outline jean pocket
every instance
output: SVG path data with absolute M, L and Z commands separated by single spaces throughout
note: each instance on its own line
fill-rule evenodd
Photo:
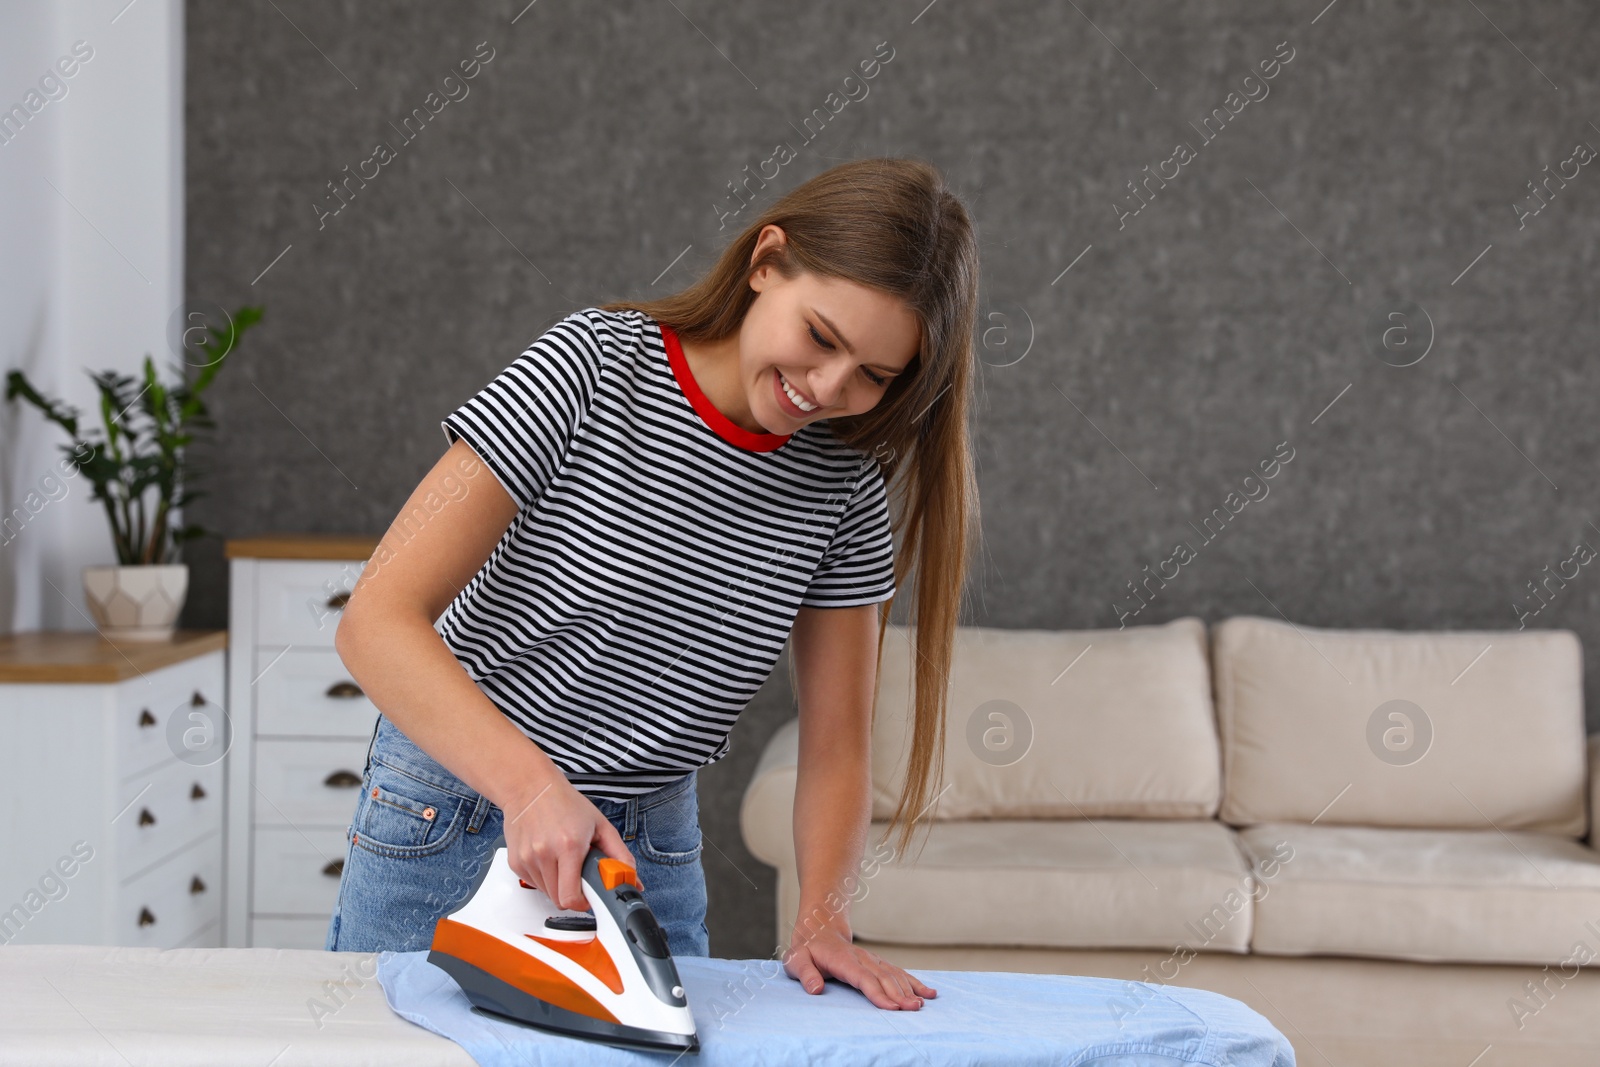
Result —
M 692 788 L 668 801 L 640 812 L 637 842 L 640 854 L 656 863 L 670 865 L 691 863 L 701 855 L 704 845 L 698 818 L 697 796 Z
M 427 856 L 444 851 L 461 832 L 473 809 L 474 801 L 436 785 L 422 781 L 374 758 L 363 781 L 363 793 L 353 820 L 354 844 L 377 854 L 395 857 Z

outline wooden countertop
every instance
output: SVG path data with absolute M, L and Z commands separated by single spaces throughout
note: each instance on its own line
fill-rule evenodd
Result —
M 381 541 L 381 537 L 360 535 L 332 534 L 266 534 L 253 537 L 229 539 L 225 541 L 225 558 L 331 559 L 365 561 L 369 559 Z
M 97 683 L 121 681 L 227 647 L 227 630 L 178 630 L 170 640 L 156 642 L 144 641 L 109 642 L 95 632 L 66 632 L 36 631 L 0 636 L 0 683 Z

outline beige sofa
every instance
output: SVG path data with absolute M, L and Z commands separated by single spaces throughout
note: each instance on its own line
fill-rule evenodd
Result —
M 1315 629 L 1266 618 L 1234 617 L 1209 628 L 1192 616 L 1161 625 L 1097 631 L 960 629 L 952 673 L 944 777 L 931 828 L 900 858 L 883 839 L 904 772 L 910 708 L 910 632 L 897 626 L 887 634 L 874 723 L 873 832 L 850 898 L 856 941 L 904 967 L 1084 974 L 1208 988 L 1248 1002 L 1290 1037 L 1301 1063 L 1478 1066 L 1600 1064 L 1600 854 L 1586 844 L 1600 747 L 1585 738 L 1581 646 L 1572 631 L 1426 632 Z M 741 827 L 749 851 L 778 870 L 777 942 L 787 943 L 798 899 L 792 825 L 799 721 L 788 722 L 770 741 L 742 800 Z M 1142 986 L 1133 983 L 1106 1011 L 1136 1012 Z

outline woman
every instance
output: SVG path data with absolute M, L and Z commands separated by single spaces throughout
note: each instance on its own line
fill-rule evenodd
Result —
M 928 780 L 943 752 L 944 696 L 976 499 L 966 422 L 972 383 L 978 247 L 966 208 L 926 162 L 870 158 L 831 168 L 777 201 L 731 243 L 707 277 L 659 301 L 613 303 L 568 315 L 442 424 L 451 447 L 419 486 L 367 565 L 339 623 L 337 651 L 380 711 L 326 946 L 331 950 L 424 949 L 439 917 L 457 908 L 502 833 L 512 869 L 564 908 L 585 909 L 578 875 L 590 845 L 635 867 L 675 955 L 708 955 L 695 772 L 725 754 L 734 721 L 789 643 L 801 725 L 795 825 L 801 909 L 784 967 L 808 992 L 821 993 L 826 975 L 851 984 L 881 1008 L 915 1010 L 936 991 L 851 941 L 847 900 L 870 820 L 870 718 L 888 608 L 915 563 L 915 715 L 906 782 L 894 818 L 903 850 L 936 785 Z M 896 554 L 886 491 L 899 488 L 900 544 Z

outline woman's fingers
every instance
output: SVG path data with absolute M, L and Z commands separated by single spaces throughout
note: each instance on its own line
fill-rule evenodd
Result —
M 785 960 L 785 968 L 794 979 L 798 981 L 806 992 L 812 994 L 820 994 L 823 990 L 824 984 L 823 977 L 818 969 L 812 962 L 808 953 L 794 953 Z
M 874 998 L 875 1002 L 879 1002 L 880 1007 L 896 1010 L 906 1010 L 907 1002 L 894 987 L 891 981 L 883 977 L 878 977 L 877 982 L 882 998 Z
M 909 1010 L 920 1008 L 924 990 L 931 994 L 931 990 L 905 971 L 875 956 L 874 961 L 881 969 L 880 973 L 886 989 L 896 999 L 896 1006 Z
M 560 886 L 562 894 L 558 901 L 558 906 L 570 910 L 587 910 L 587 901 L 581 886 L 583 864 L 587 855 L 588 845 L 584 844 L 579 852 L 569 852 L 556 858 L 559 865 L 556 884 Z
M 923 998 L 936 992 L 908 973 L 871 952 L 847 942 L 834 943 L 824 940 L 814 950 L 794 949 L 785 958 L 785 969 L 810 993 L 822 993 L 824 974 L 830 975 L 853 986 L 877 1008 L 892 1010 L 919 1010 L 923 1005 Z
M 555 903 L 558 890 L 555 879 L 556 869 L 553 857 L 545 858 L 536 855 L 532 861 L 538 875 L 538 879 L 535 886 Z
M 602 817 L 597 824 L 599 836 L 596 843 L 610 857 L 626 863 L 635 870 L 635 874 L 639 881 L 639 889 L 643 892 L 646 888 L 638 872 L 637 863 L 620 834 L 610 821 Z
M 912 998 L 906 985 L 889 965 L 883 964 L 877 969 L 876 973 L 886 992 L 894 998 L 898 1004 Z
M 532 873 L 534 877 L 523 879 L 547 896 L 557 908 L 562 908 L 567 890 L 562 881 L 565 866 L 562 862 L 562 857 L 556 852 L 543 857 L 536 851 L 529 855 L 526 866 Z
M 908 976 L 897 968 L 893 972 L 894 978 L 898 987 L 901 991 L 902 995 L 910 999 L 918 999 L 911 987 L 911 982 Z
M 920 1006 L 917 997 L 909 991 L 909 983 L 898 969 L 872 954 L 857 949 L 854 965 L 848 969 L 852 972 L 844 979 L 852 983 L 877 1007 L 895 1010 L 914 1010 Z
M 530 854 L 524 854 L 513 851 L 508 842 L 507 849 L 507 861 L 513 873 L 517 875 L 522 881 L 536 888 L 543 888 L 543 874 L 538 863 L 537 857 Z
M 590 799 L 566 782 L 545 789 L 516 815 L 506 819 L 505 830 L 513 867 L 525 881 L 541 890 L 558 909 L 580 911 L 590 908 L 582 884 L 582 874 L 591 847 L 598 844 L 602 852 L 635 865 L 618 831 Z
M 895 989 L 903 1007 L 914 1009 L 920 1006 L 920 998 L 912 991 L 910 982 L 907 975 L 895 968 L 891 973 L 891 979 L 894 983 Z
M 917 1006 L 916 999 L 901 989 L 897 980 L 893 974 L 886 974 L 879 977 L 887 1002 L 885 1006 L 900 1010 L 914 1010 Z

